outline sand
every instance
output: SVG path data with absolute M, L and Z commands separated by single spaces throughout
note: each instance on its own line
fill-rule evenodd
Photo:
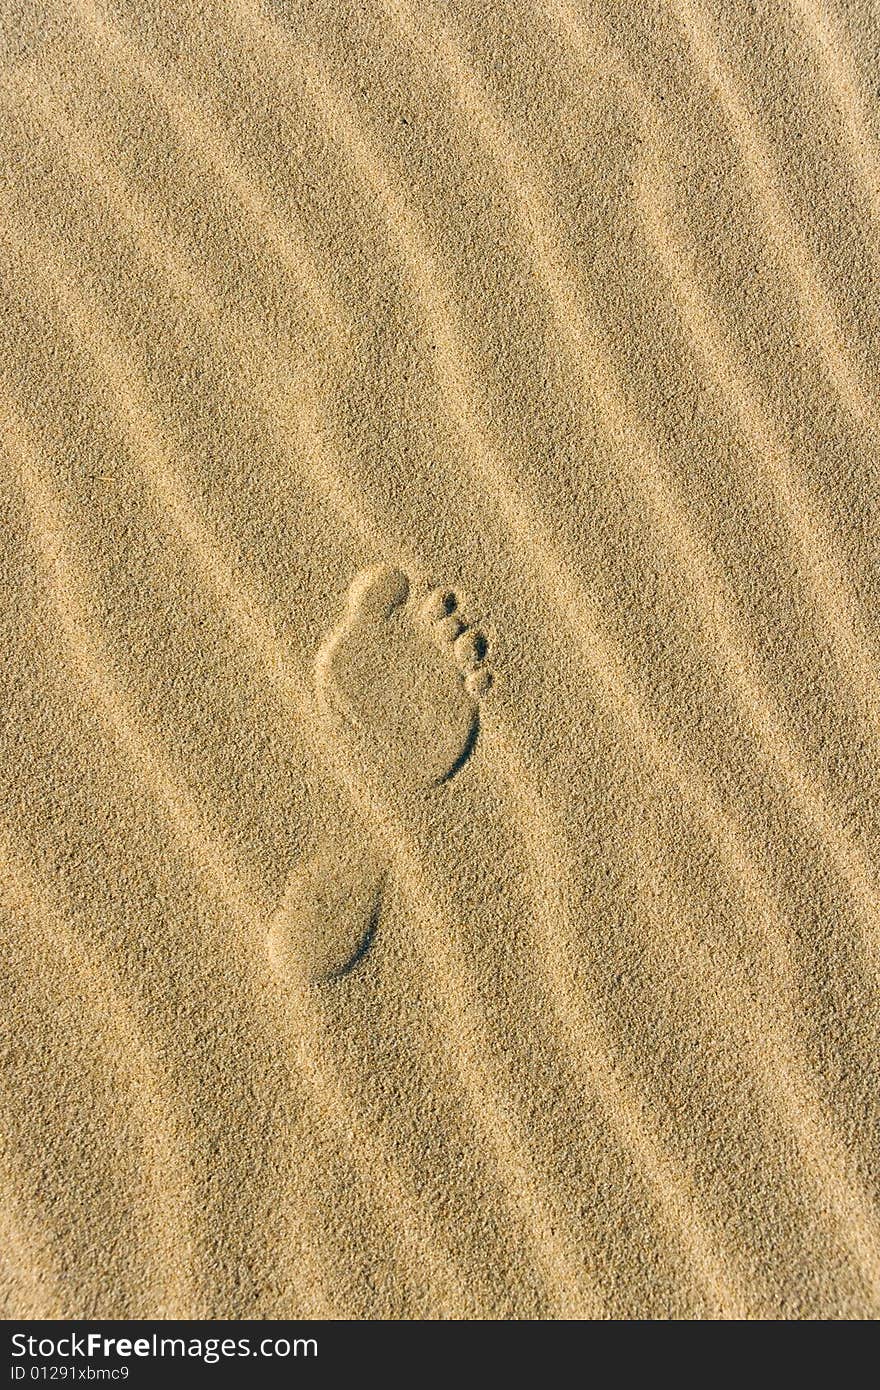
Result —
M 497 1 L 243 0 L 146 6 L 133 0 L 4 0 L 0 36 L 0 567 L 0 905 L 3 917 L 2 1310 L 11 1317 L 864 1319 L 880 1314 L 878 1035 L 880 988 L 880 20 L 866 0 Z

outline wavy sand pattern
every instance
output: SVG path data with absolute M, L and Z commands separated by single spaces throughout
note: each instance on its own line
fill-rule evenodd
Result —
M 880 1315 L 880 121 L 877 13 L 847 0 L 744 6 L 719 0 L 466 2 L 261 0 L 143 8 L 132 0 L 8 1 L 0 21 L 0 294 L 2 581 L 0 896 L 4 968 L 0 1288 L 6 1316 L 870 1318 Z

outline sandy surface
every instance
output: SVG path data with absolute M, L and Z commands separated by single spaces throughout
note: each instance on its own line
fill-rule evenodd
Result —
M 648 3 L 227 0 L 145 6 L 138 0 L 3 0 L 0 48 L 0 625 L 0 906 L 3 918 L 2 1308 L 36 1316 L 864 1318 L 880 1314 L 878 1051 L 880 932 L 880 118 L 877 9 L 863 0 L 652 0 Z

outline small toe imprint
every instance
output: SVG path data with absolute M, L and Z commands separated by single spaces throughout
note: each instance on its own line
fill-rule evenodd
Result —
M 488 641 L 481 629 L 471 628 L 464 631 L 459 635 L 454 645 L 455 657 L 461 669 L 465 671 L 473 671 L 484 662 L 488 651 Z
M 457 596 L 449 589 L 435 589 L 428 594 L 421 606 L 421 615 L 426 621 L 435 622 L 440 622 L 454 613 L 457 607 Z
M 453 642 L 464 631 L 464 624 L 456 615 L 452 614 L 436 622 L 434 626 L 435 635 L 444 642 Z
M 478 667 L 466 676 L 464 682 L 465 690 L 477 700 L 487 693 L 492 683 L 492 677 L 490 672 L 484 668 Z

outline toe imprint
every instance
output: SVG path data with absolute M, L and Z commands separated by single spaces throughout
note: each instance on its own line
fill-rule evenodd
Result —
M 377 566 L 365 571 L 355 579 L 349 592 L 348 603 L 349 612 L 358 620 L 379 620 L 387 618 L 394 610 L 405 603 L 409 595 L 409 579 L 403 571 L 391 566 Z
M 486 636 L 480 629 L 471 628 L 465 630 L 457 639 L 455 643 L 455 657 L 460 667 L 467 672 L 474 670 L 483 664 L 486 658 L 488 650 L 488 644 Z
M 467 675 L 464 682 L 465 688 L 473 698 L 479 700 L 487 693 L 492 683 L 492 673 L 482 668 L 478 668 Z
M 435 635 L 442 641 L 453 642 L 464 629 L 464 625 L 459 617 L 453 614 L 445 617 L 435 623 L 434 628 Z
M 430 592 L 421 605 L 420 612 L 425 620 L 435 622 L 439 621 L 454 613 L 457 606 L 457 597 L 451 590 L 438 588 Z

